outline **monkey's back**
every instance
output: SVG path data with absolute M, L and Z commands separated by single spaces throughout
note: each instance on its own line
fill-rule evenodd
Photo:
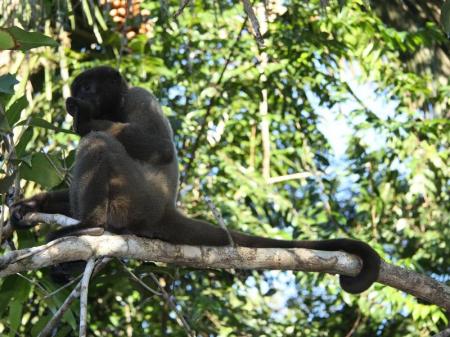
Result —
M 156 196 L 159 202 L 164 202 L 166 207 L 175 207 L 179 179 L 178 164 L 175 147 L 173 143 L 173 132 L 170 123 L 163 113 L 159 103 L 155 96 L 151 94 L 148 90 L 138 87 L 134 87 L 129 89 L 128 93 L 125 98 L 124 107 L 129 122 L 138 124 L 151 134 L 157 136 L 170 139 L 173 145 L 175 154 L 169 163 L 160 164 L 151 159 L 144 161 L 139 161 L 142 168 L 142 173 L 145 178 L 145 182 L 147 186 L 152 192 L 152 197 Z

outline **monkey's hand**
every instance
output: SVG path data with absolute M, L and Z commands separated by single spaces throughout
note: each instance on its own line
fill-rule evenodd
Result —
M 173 145 L 172 141 L 165 141 L 164 140 L 163 145 L 158 153 L 158 159 L 157 159 L 160 164 L 167 164 L 173 161 L 175 156 L 174 146 Z
M 73 127 L 74 131 L 79 135 L 83 136 L 91 131 L 90 123 L 92 119 L 92 113 L 93 108 L 91 104 L 80 99 L 72 97 L 68 97 L 66 101 L 66 109 L 69 114 L 74 118 Z
M 44 200 L 44 194 L 38 194 L 33 197 L 28 199 L 21 200 L 14 204 L 12 206 L 10 213 L 11 214 L 10 219 L 12 226 L 16 229 L 23 229 L 32 227 L 36 225 L 36 223 L 29 222 L 29 221 L 24 219 L 25 215 L 28 213 L 39 211 Z

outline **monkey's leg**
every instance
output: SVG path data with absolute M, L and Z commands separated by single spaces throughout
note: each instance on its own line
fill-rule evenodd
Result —
M 143 121 L 143 124 L 114 122 L 107 120 L 92 120 L 84 127 L 90 130 L 106 132 L 115 137 L 125 148 L 128 155 L 135 159 L 147 161 L 153 158 L 155 163 L 160 164 L 166 164 L 171 162 L 175 157 L 175 148 L 170 133 L 166 132 L 162 134 L 152 134 L 152 128 Z
M 140 164 L 129 157 L 122 144 L 110 135 L 104 132 L 92 132 L 81 140 L 76 158 L 72 184 L 70 190 L 70 197 L 75 217 L 80 220 L 81 224 L 92 227 L 101 227 L 116 233 L 128 233 L 130 224 L 140 221 L 145 217 L 147 206 L 146 202 L 147 188 Z
M 69 197 L 69 189 L 64 190 L 40 193 L 30 198 L 19 201 L 12 206 L 11 213 L 11 221 L 13 226 L 18 229 L 33 227 L 37 223 L 31 223 L 23 219 L 26 214 L 32 212 L 41 212 L 55 214 L 62 214 L 67 216 L 71 216 Z

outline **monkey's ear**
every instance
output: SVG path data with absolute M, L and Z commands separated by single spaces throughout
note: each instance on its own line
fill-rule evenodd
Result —
M 72 97 L 68 97 L 66 100 L 66 109 L 69 114 L 73 117 L 78 113 L 78 106 L 76 101 L 77 100 Z

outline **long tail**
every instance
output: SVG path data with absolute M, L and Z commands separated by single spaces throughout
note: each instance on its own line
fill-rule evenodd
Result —
M 362 259 L 362 267 L 360 273 L 354 277 L 348 276 L 340 275 L 340 283 L 342 288 L 347 292 L 356 294 L 367 290 L 378 278 L 381 262 L 381 258 L 374 249 L 364 242 L 351 239 L 337 239 L 310 241 L 302 240 L 297 241 L 287 240 L 279 240 L 250 235 L 235 231 L 229 231 L 234 243 L 239 246 L 254 248 L 303 248 L 330 251 L 342 251 L 356 255 Z M 190 218 L 176 211 L 165 218 L 163 222 L 164 226 L 161 239 L 165 241 L 177 244 L 220 246 L 225 246 L 231 244 L 229 237 L 225 230 L 206 222 Z
M 378 278 L 381 263 L 381 259 L 377 252 L 365 242 L 351 239 L 337 239 L 310 241 L 303 240 L 293 241 L 272 239 L 254 236 L 232 231 L 231 233 L 235 243 L 240 246 L 260 248 L 303 248 L 328 251 L 343 251 L 360 257 L 362 261 L 362 267 L 359 273 L 355 276 L 350 276 L 340 275 L 340 286 L 347 292 L 355 294 L 360 293 L 368 289 Z

